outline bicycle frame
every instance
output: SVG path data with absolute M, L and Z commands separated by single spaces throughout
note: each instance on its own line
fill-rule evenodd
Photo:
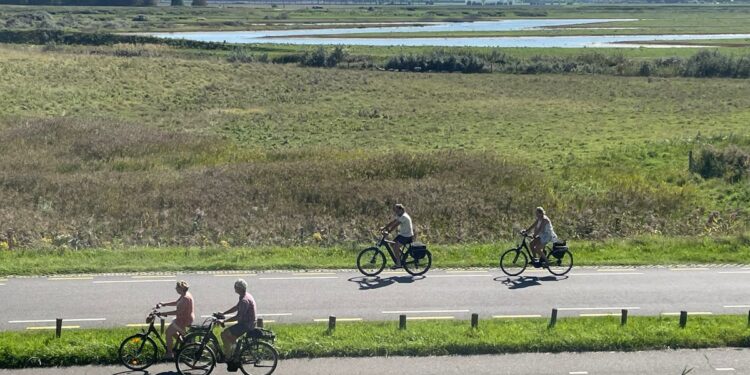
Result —
M 526 250 L 526 254 L 528 257 L 528 259 L 534 259 L 534 255 L 531 251 L 530 247 L 526 240 L 529 239 L 533 239 L 532 237 L 526 234 L 522 235 L 522 241 L 515 250 L 520 251 L 522 250 L 522 248 Z M 542 252 L 546 254 L 550 252 L 551 251 L 549 247 L 549 245 L 545 245 L 541 250 Z
M 397 263 L 394 250 L 391 246 L 391 245 L 396 243 L 394 242 L 396 241 L 386 240 L 386 234 L 383 234 L 382 238 L 380 239 L 376 245 L 376 247 L 384 247 L 388 250 L 388 254 L 389 254 L 394 264 Z M 408 250 L 407 246 L 409 247 L 412 245 L 408 244 L 402 246 L 402 252 L 401 256 L 403 257 L 403 254 Z

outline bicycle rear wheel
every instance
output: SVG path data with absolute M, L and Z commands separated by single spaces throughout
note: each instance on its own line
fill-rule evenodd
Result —
M 156 344 L 151 338 L 143 334 L 137 334 L 124 339 L 118 350 L 118 358 L 123 365 L 129 369 L 139 371 L 147 368 L 157 362 L 158 352 Z
M 546 254 L 547 261 L 548 265 L 547 267 L 550 273 L 557 276 L 562 276 L 568 273 L 572 269 L 573 265 L 573 258 L 572 254 L 568 249 L 563 251 L 551 251 Z
M 278 363 L 278 352 L 273 346 L 268 343 L 261 341 L 248 341 L 243 346 L 240 356 L 240 369 L 244 375 L 268 375 L 273 373 Z
M 367 276 L 376 276 L 384 269 L 386 260 L 382 251 L 376 247 L 370 247 L 360 252 L 357 259 L 357 267 L 361 273 Z
M 506 250 L 500 257 L 500 268 L 506 275 L 511 276 L 515 276 L 519 275 L 526 269 L 528 262 L 528 258 L 526 254 L 519 249 L 513 249 Z
M 411 248 L 405 252 L 405 253 L 402 259 L 402 265 L 407 273 L 411 274 L 413 276 L 419 276 L 424 274 L 430 269 L 432 261 L 431 253 L 427 250 L 425 250 L 424 256 L 419 259 L 415 258 Z
M 175 359 L 175 363 L 178 373 L 182 375 L 207 375 L 211 373 L 215 367 L 216 361 L 213 351 L 207 346 L 203 346 L 199 343 L 188 343 L 180 350 Z

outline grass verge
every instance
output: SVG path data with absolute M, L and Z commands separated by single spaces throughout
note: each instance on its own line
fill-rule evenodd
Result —
M 407 330 L 401 331 L 397 329 L 398 322 L 361 322 L 340 324 L 335 332 L 329 333 L 325 324 L 307 324 L 275 325 L 271 327 L 277 335 L 276 345 L 283 358 L 326 357 L 336 356 L 355 357 L 394 355 L 409 355 L 416 356 L 460 354 L 492 354 L 522 352 L 552 352 L 569 351 L 652 350 L 672 348 L 745 347 L 750 345 L 748 325 L 745 316 L 692 316 L 685 329 L 679 328 L 678 318 L 652 317 L 631 317 L 627 326 L 620 326 L 618 318 L 611 317 L 595 318 L 566 318 L 559 320 L 555 328 L 549 329 L 545 319 L 499 320 L 482 320 L 478 329 L 470 329 L 468 322 L 409 322 Z M 137 331 L 134 329 L 109 329 L 65 331 L 61 339 L 55 339 L 52 332 L 0 332 L 0 367 L 8 368 L 94 364 L 115 364 L 117 347 L 122 339 Z
M 0 275 L 35 275 L 81 273 L 171 271 L 248 270 L 288 269 L 350 269 L 356 267 L 357 252 L 368 245 L 359 245 L 323 247 L 313 245 L 286 247 L 229 248 L 167 247 L 163 248 L 141 247 L 114 249 L 73 249 L 0 251 Z M 746 235 L 731 237 L 672 238 L 652 236 L 623 240 L 593 241 L 581 241 L 569 243 L 576 265 L 623 265 L 747 263 L 750 258 L 750 237 Z M 433 256 L 433 266 L 442 268 L 459 267 L 497 267 L 499 255 L 514 244 L 510 243 L 493 243 L 489 244 L 430 246 Z

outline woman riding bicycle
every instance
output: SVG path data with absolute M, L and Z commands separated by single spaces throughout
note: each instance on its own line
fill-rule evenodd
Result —
M 537 207 L 535 211 L 536 217 L 536 221 L 527 229 L 523 233 L 525 234 L 534 229 L 532 242 L 530 243 L 532 254 L 540 260 L 541 264 L 546 264 L 547 260 L 543 251 L 544 247 L 549 243 L 557 240 L 557 236 L 555 233 L 550 219 L 546 216 L 545 211 L 542 207 Z
M 162 312 L 158 314 L 161 316 L 175 315 L 176 317 L 169 326 L 166 332 L 166 351 L 165 358 L 171 360 L 174 355 L 172 351 L 174 338 L 179 334 L 184 335 L 187 328 L 192 324 L 195 317 L 194 312 L 194 301 L 191 293 L 188 292 L 189 286 L 186 281 L 179 281 L 176 285 L 176 290 L 180 297 L 175 301 L 163 303 L 161 302 L 157 303 L 156 308 L 160 308 L 164 306 L 175 306 L 177 310 L 168 312 Z

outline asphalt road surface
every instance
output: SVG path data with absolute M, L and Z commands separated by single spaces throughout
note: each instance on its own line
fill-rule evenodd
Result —
M 471 313 L 478 313 L 482 319 L 504 319 L 524 316 L 549 316 L 551 308 L 559 308 L 559 316 L 580 316 L 616 314 L 626 307 L 631 315 L 676 314 L 683 309 L 693 314 L 746 314 L 750 308 L 750 296 L 744 286 L 750 282 L 750 268 L 734 267 L 698 267 L 686 268 L 647 267 L 643 268 L 575 268 L 567 277 L 555 277 L 544 271 L 526 272 L 524 277 L 506 277 L 498 268 L 462 271 L 432 270 L 424 277 L 413 278 L 402 272 L 383 273 L 379 278 L 363 277 L 355 271 L 325 272 L 201 273 L 136 275 L 132 274 L 17 278 L 0 279 L 0 330 L 52 329 L 56 318 L 63 318 L 64 329 L 123 326 L 141 324 L 149 310 L 156 302 L 176 299 L 175 280 L 188 280 L 196 302 L 196 316 L 227 309 L 236 303 L 237 295 L 232 291 L 235 278 L 244 277 L 249 283 L 249 290 L 257 300 L 259 316 L 270 323 L 326 321 L 331 314 L 342 320 L 397 320 L 399 314 L 421 319 L 468 319 Z
M 281 361 L 275 374 L 338 375 L 370 374 L 389 375 L 418 374 L 423 375 L 462 374 L 483 375 L 599 375 L 661 375 L 750 374 L 750 349 L 710 349 L 700 350 L 624 352 L 562 353 L 553 354 L 539 353 L 482 356 L 404 357 L 301 359 Z M 0 370 L 0 375 L 141 375 L 147 373 L 126 371 L 124 367 L 88 367 L 12 370 Z M 174 365 L 160 364 L 149 369 L 149 374 L 160 375 L 176 375 Z M 219 365 L 212 374 L 228 374 L 224 365 Z

